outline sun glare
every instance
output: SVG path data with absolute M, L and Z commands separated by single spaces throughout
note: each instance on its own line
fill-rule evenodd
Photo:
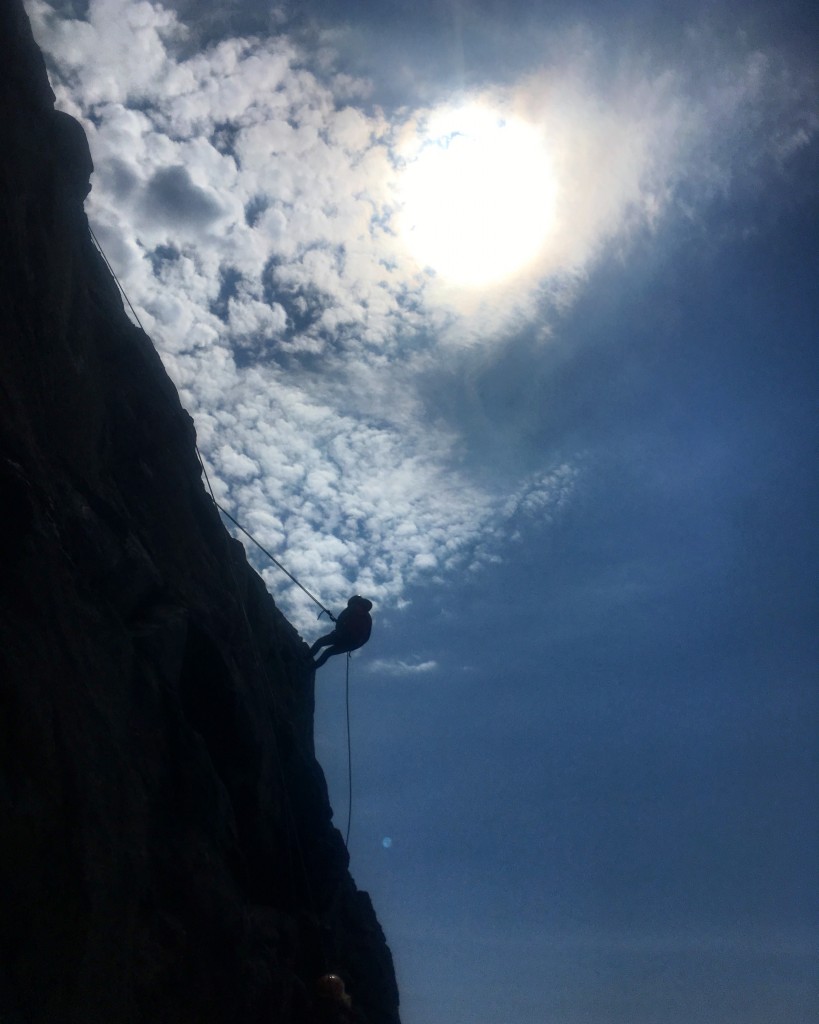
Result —
M 449 282 L 466 287 L 478 287 L 499 282 L 523 269 L 540 251 L 552 223 L 556 187 L 549 158 L 537 128 L 522 121 L 504 118 L 486 108 L 474 106 L 443 114 L 430 122 L 416 154 L 408 160 L 400 181 L 400 232 L 415 260 Z

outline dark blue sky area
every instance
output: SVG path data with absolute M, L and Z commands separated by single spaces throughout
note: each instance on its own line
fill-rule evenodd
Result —
M 395 681 L 374 678 L 355 660 L 354 736 L 357 777 L 352 852 L 360 883 L 372 889 L 405 976 L 408 1021 L 491 1021 L 753 1024 L 777 1020 L 807 1024 L 815 1011 L 819 988 L 810 960 L 819 914 L 815 883 L 819 854 L 816 799 L 819 788 L 817 669 L 817 440 L 819 206 L 794 187 L 792 203 L 712 209 L 707 227 L 678 230 L 675 239 L 640 243 L 626 264 L 604 260 L 545 346 L 522 335 L 493 357 L 466 355 L 460 372 L 429 389 L 430 411 L 473 420 L 471 462 L 497 475 L 506 453 L 511 483 L 525 466 L 582 452 L 580 482 L 571 502 L 550 524 L 520 524 L 521 538 L 503 547 L 504 562 L 447 587 L 417 590 L 411 611 L 380 623 L 370 653 L 438 660 L 439 671 Z M 329 730 L 338 730 L 336 681 L 318 676 Z M 344 793 L 341 753 L 326 756 L 333 793 Z M 796 181 L 816 180 L 812 164 L 799 170 Z M 527 438 L 510 456 L 503 437 Z M 730 229 L 737 221 L 755 225 L 749 234 Z
M 569 5 L 563 0 L 329 0 L 304 0 L 296 5 L 285 5 L 288 31 L 312 37 L 316 30 L 334 29 L 343 66 L 376 82 L 376 101 L 390 109 L 425 98 L 429 102 L 456 89 L 509 82 L 539 67 L 561 33 L 581 26 L 592 29 L 597 40 L 616 40 L 618 45 L 608 54 L 613 65 L 624 55 L 650 51 L 654 60 L 677 59 L 692 25 L 699 25 L 715 39 L 737 37 L 751 50 L 757 47 L 782 47 L 809 60 L 815 58 L 819 18 L 814 4 L 797 0 L 778 3 L 700 0 L 674 0 L 660 5 L 647 0 L 636 0 L 627 4 L 606 0 L 580 0 Z M 231 33 L 262 34 L 281 25 L 273 8 L 256 0 L 233 0 L 210 12 L 197 0 L 171 0 L 165 5 L 179 12 L 190 28 L 192 47 Z

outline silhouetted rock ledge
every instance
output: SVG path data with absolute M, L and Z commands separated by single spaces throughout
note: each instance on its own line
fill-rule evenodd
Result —
M 91 243 L 82 206 L 91 165 L 84 133 L 76 121 L 56 112 L 42 59 L 19 0 L 0 3 L 0 191 L 0 490 L 3 520 L 0 541 L 0 1020 L 5 1024 L 170 1022 L 296 1024 L 333 1019 L 398 1024 L 398 998 L 391 956 L 367 895 L 350 878 L 343 840 L 332 824 L 325 780 L 312 752 L 313 679 L 306 647 L 224 528 L 203 486 L 192 424 L 149 339 L 127 319 L 115 284 Z M 342 974 L 353 1002 L 353 1015 L 327 1016 L 315 1000 L 316 981 L 329 970 Z

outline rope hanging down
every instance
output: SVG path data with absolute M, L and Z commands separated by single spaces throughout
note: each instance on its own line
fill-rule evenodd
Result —
M 348 768 L 348 800 L 347 823 L 345 839 L 345 848 L 349 849 L 349 839 L 351 822 L 352 802 L 352 774 L 351 751 L 350 716 L 349 693 L 349 680 L 351 653 L 348 651 L 346 659 L 346 675 L 345 692 L 346 714 L 347 738 Z

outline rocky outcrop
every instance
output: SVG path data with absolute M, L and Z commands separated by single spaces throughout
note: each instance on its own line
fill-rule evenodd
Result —
M 82 205 L 92 164 L 80 125 L 53 109 L 53 97 L 20 0 L 5 0 L 0 7 L 0 484 L 3 519 L 0 542 L 0 1017 L 7 1024 L 154 1022 L 303 1024 L 320 1018 L 398 1024 L 398 999 L 390 954 L 366 893 L 356 891 L 342 838 L 333 827 L 325 782 L 312 748 L 313 675 L 306 646 L 277 608 L 237 542 L 230 538 L 203 486 L 193 426 L 149 339 L 126 318 L 116 286 L 91 242 Z M 341 973 L 353 1002 L 352 1015 L 316 999 L 316 982 L 329 971 Z

